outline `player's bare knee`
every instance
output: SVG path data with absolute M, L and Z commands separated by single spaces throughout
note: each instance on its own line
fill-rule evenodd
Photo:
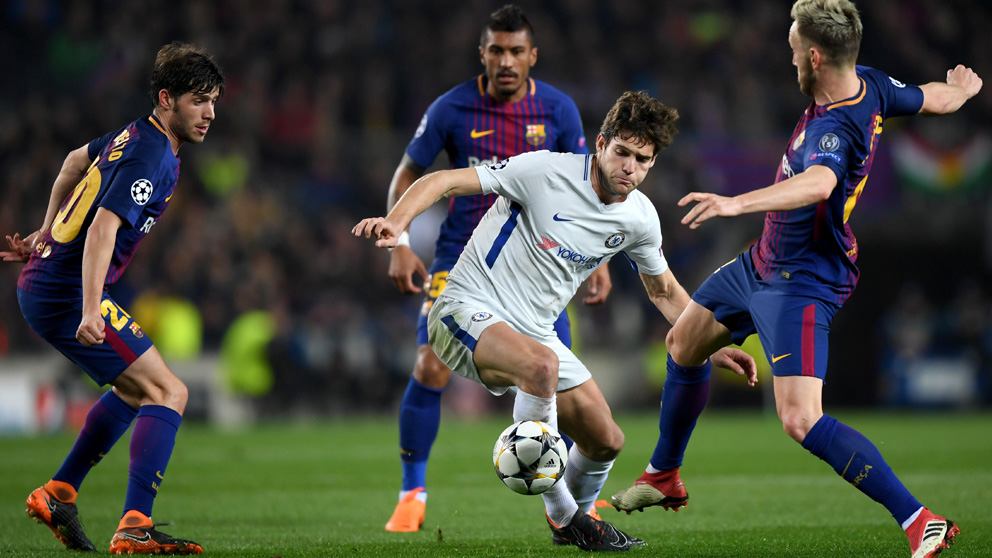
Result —
M 451 371 L 436 357 L 432 354 L 428 355 L 418 355 L 412 376 L 421 384 L 434 389 L 443 389 L 447 384 L 450 378 Z
M 691 343 L 684 343 L 682 336 L 676 333 L 676 328 L 671 328 L 666 336 L 666 346 L 670 356 L 674 362 L 682 366 L 690 366 L 694 365 L 693 360 L 693 355 L 689 352 L 691 348 Z
M 555 394 L 557 388 L 559 360 L 554 352 L 549 349 L 540 351 L 531 356 L 525 368 L 523 382 L 519 387 L 536 396 L 550 398 Z
M 779 416 L 786 434 L 801 444 L 812 425 L 805 414 L 797 411 L 781 410 Z

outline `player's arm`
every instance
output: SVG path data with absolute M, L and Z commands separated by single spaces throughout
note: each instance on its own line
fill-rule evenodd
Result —
M 92 223 L 87 230 L 82 262 L 82 277 L 83 299 L 82 317 L 76 337 L 79 342 L 86 346 L 102 343 L 105 336 L 104 329 L 105 323 L 102 317 L 101 305 L 103 292 L 107 274 L 115 247 L 117 231 L 122 225 L 122 219 L 113 212 L 102 207 L 97 209 L 97 211 Z
M 423 262 L 410 247 L 407 237 L 403 237 L 390 252 L 388 275 L 400 292 L 405 293 L 419 293 L 423 290 L 413 282 L 413 274 L 419 274 L 423 281 L 427 279 L 427 271 Z M 387 213 L 392 209 L 413 183 L 424 175 L 425 169 L 413 161 L 409 154 L 404 153 L 402 160 L 395 171 L 389 187 L 387 202 Z
M 792 210 L 821 202 L 828 199 L 838 181 L 835 172 L 825 165 L 813 165 L 802 172 L 770 186 L 731 197 L 708 193 L 693 192 L 680 199 L 677 205 L 685 206 L 693 202 L 697 202 L 681 221 L 692 229 L 698 228 L 701 223 L 713 217 L 731 217 L 744 214 Z
M 673 326 L 692 299 L 675 278 L 673 273 L 669 269 L 660 275 L 655 276 L 641 273 L 640 276 L 650 299 Z M 757 382 L 757 369 L 754 359 L 744 351 L 730 347 L 723 347 L 710 356 L 710 360 L 713 365 L 729 370 L 744 377 L 750 386 L 754 386 Z
M 932 82 L 919 86 L 925 96 L 920 112 L 922 114 L 944 115 L 955 112 L 969 99 L 979 92 L 983 83 L 980 77 L 971 69 L 962 65 L 958 65 L 954 69 L 948 70 L 946 82 Z
M 91 163 L 88 152 L 88 144 L 70 152 L 65 159 L 61 169 L 53 185 L 43 224 L 38 230 L 21 239 L 19 234 L 15 233 L 13 237 L 5 236 L 11 251 L 0 252 L 0 257 L 3 261 L 26 262 L 42 237 L 51 227 L 62 203 L 72 190 L 82 179 Z
M 364 219 L 351 230 L 355 236 L 376 237 L 376 246 L 388 248 L 395 246 L 398 236 L 408 228 L 413 219 L 442 198 L 478 194 L 482 194 L 482 186 L 476 169 L 472 168 L 457 169 L 440 171 L 429 174 L 414 182 L 389 212 L 386 217 L 368 218 Z
M 660 275 L 639 274 L 648 296 L 651 301 L 671 324 L 675 323 L 690 301 L 690 296 L 679 283 L 670 269 L 668 269 Z

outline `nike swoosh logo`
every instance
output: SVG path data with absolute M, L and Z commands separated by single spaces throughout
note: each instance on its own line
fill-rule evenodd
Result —
M 777 357 L 773 355 L 772 358 L 772 363 L 775 363 L 782 359 L 791 355 L 791 353 L 786 353 Z
M 43 491 L 43 496 L 45 500 L 46 505 L 50 513 L 55 513 L 57 505 L 53 500 L 55 499 L 49 497 L 49 495 Z
M 560 218 L 558 213 L 556 213 L 553 217 L 554 222 L 555 221 L 564 222 L 570 222 L 575 221 L 572 219 Z
M 487 131 L 478 132 L 473 128 L 470 132 L 470 138 L 475 139 L 480 138 L 494 133 L 495 131 L 494 129 L 486 130 Z
M 117 535 L 123 538 L 127 538 L 139 543 L 145 543 L 150 541 L 152 536 L 146 531 L 139 537 L 129 533 L 125 532 L 118 532 Z

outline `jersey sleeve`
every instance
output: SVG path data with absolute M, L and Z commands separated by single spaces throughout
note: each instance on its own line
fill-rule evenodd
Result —
M 852 139 L 843 126 L 833 118 L 820 118 L 813 122 L 806 130 L 806 140 L 801 148 L 802 152 L 802 159 L 805 163 L 804 170 L 816 165 L 822 165 L 831 169 L 837 177 L 838 181 L 842 181 L 846 174 L 849 160 L 854 149 L 854 145 Z
M 649 207 L 643 213 L 649 217 L 642 231 L 630 246 L 624 250 L 624 254 L 634 265 L 638 273 L 655 276 L 662 274 L 670 268 L 662 250 L 662 237 L 659 218 L 656 209 L 649 203 Z
M 430 105 L 422 118 L 413 138 L 405 151 L 416 164 L 426 169 L 432 165 L 436 157 L 445 148 L 447 127 L 445 120 L 444 102 L 440 97 Z
M 560 152 L 584 154 L 588 154 L 589 152 L 582 125 L 580 114 L 573 100 L 569 97 L 565 96 L 562 105 L 560 120 L 561 131 L 555 150 Z
M 881 72 L 875 70 L 883 99 L 885 112 L 882 118 L 886 118 L 917 114 L 923 106 L 924 96 L 922 89 L 917 85 L 905 84 Z
M 87 147 L 89 160 L 92 162 L 99 154 L 122 130 L 118 130 L 106 134 L 89 142 Z
M 137 223 L 145 206 L 151 201 L 153 197 L 163 193 L 154 191 L 161 158 L 156 159 L 153 153 L 143 153 L 140 142 L 129 152 L 125 151 L 104 196 L 98 205 L 112 211 L 133 228 Z
M 543 189 L 532 187 L 536 182 L 540 182 L 546 179 L 545 174 L 550 163 L 549 158 L 550 152 L 544 150 L 524 153 L 490 165 L 482 165 L 475 168 L 480 180 L 483 194 L 494 193 L 525 205 L 527 204 L 526 197 L 528 191 L 531 195 Z

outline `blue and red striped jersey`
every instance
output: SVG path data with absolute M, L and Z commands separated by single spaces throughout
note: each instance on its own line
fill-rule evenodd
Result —
M 82 260 L 87 231 L 98 209 L 103 207 L 119 216 L 123 223 L 117 233 L 115 246 L 105 282 L 106 287 L 117 281 L 132 258 L 140 242 L 162 215 L 172 197 L 178 179 L 180 163 L 162 126 L 152 115 L 91 141 L 88 145 L 88 155 L 93 162 L 82 179 L 63 202 L 51 228 L 39 244 L 20 275 L 18 287 L 27 292 L 60 298 L 77 297 L 82 295 Z
M 885 118 L 919 113 L 923 101 L 923 93 L 919 87 L 902 83 L 875 69 L 857 65 L 856 72 L 861 84 L 858 94 L 848 99 L 821 106 L 811 103 L 797 124 L 777 172 L 776 183 L 802 172 L 814 165 L 825 165 L 836 174 L 838 182 L 827 201 L 793 210 L 767 212 L 760 240 L 750 249 L 759 276 L 783 289 L 819 297 L 841 305 L 855 289 L 859 275 L 857 264 L 858 246 L 848 220 L 866 184 Z
M 570 97 L 544 82 L 529 78 L 524 99 L 511 103 L 501 103 L 486 94 L 487 76 L 480 75 L 453 88 L 436 99 L 427 110 L 406 152 L 417 165 L 426 168 L 432 165 L 437 155 L 443 150 L 447 152 L 452 168 L 475 167 L 496 162 L 524 152 L 542 150 L 587 154 L 588 150 L 577 107 Z M 441 226 L 435 249 L 435 261 L 448 260 L 453 266 L 477 224 L 498 196 L 486 195 L 455 197 L 450 200 L 448 213 Z

